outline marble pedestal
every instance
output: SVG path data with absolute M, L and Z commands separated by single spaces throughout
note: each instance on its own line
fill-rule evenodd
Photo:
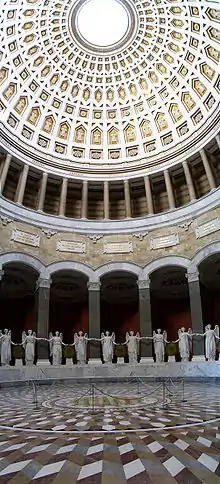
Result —
M 46 383 L 52 380 L 65 380 L 80 381 L 84 380 L 103 381 L 125 381 L 133 380 L 137 377 L 143 379 L 173 378 L 199 379 L 220 378 L 220 361 L 210 362 L 191 362 L 178 362 L 137 364 L 133 365 L 127 364 L 102 364 L 74 365 L 68 366 L 64 365 L 58 366 L 41 366 L 38 362 L 38 366 L 0 367 L 0 383 L 9 383 L 13 384 L 25 382 L 29 380 L 40 380 Z
M 88 362 L 89 365 L 97 366 L 102 365 L 102 363 L 100 359 L 101 358 L 90 358 Z
M 140 364 L 146 364 L 144 365 L 148 364 L 151 364 L 152 366 L 152 357 L 141 357 L 140 362 Z

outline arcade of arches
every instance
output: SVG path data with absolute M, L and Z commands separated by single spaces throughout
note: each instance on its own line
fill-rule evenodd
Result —
M 198 266 L 198 272 L 193 272 L 179 265 L 162 265 L 149 274 L 149 278 L 144 280 L 141 274 L 137 275 L 127 270 L 119 270 L 107 271 L 95 282 L 81 272 L 70 269 L 62 269 L 51 273 L 50 279 L 45 279 L 36 269 L 25 263 L 13 261 L 3 264 L 1 274 L 0 293 L 1 319 L 6 327 L 12 329 L 12 340 L 20 343 L 22 330 L 34 329 L 38 336 L 48 337 L 50 331 L 62 331 L 65 342 L 72 343 L 74 332 L 81 330 L 88 333 L 90 337 L 100 337 L 100 333 L 107 330 L 115 332 L 117 342 L 123 342 L 125 338 L 125 333 L 130 330 L 138 331 L 143 335 L 148 336 L 159 327 L 167 331 L 169 340 L 176 339 L 178 330 L 181 326 L 192 327 L 195 331 L 202 332 L 205 325 L 209 323 L 219 324 L 220 316 L 220 253 L 216 253 L 204 259 Z M 142 356 L 150 356 L 152 352 L 151 345 L 142 345 Z M 90 356 L 99 357 L 98 350 L 91 345 Z M 201 354 L 201 345 L 195 348 L 195 354 Z

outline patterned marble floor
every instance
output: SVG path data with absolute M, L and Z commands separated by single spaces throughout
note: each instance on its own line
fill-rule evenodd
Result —
M 31 386 L 0 389 L 0 484 L 27 484 L 32 481 L 38 484 L 126 484 L 173 484 L 216 484 L 220 482 L 220 386 L 196 383 L 184 385 L 167 379 L 166 384 L 152 383 L 148 385 L 140 381 L 130 384 L 98 384 L 94 387 L 87 385 L 63 385 L 41 386 L 37 387 L 37 399 Z

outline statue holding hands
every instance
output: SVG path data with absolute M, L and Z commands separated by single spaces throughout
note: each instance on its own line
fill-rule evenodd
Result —
M 9 365 L 11 360 L 11 331 L 7 330 L 9 329 L 4 329 L 4 333 L 0 335 L 1 345 L 1 365 Z
M 179 343 L 179 351 L 181 359 L 181 361 L 189 361 L 190 353 L 190 345 L 191 341 L 192 333 L 187 332 L 185 329 L 185 327 L 182 327 L 182 328 L 178 330 L 178 339 L 173 343 Z
M 54 337 L 52 333 L 49 334 L 49 340 L 50 350 L 50 355 L 52 358 L 52 364 L 55 365 L 61 365 L 62 359 L 62 344 L 64 344 L 62 340 L 63 338 L 63 334 L 58 332 L 60 331 L 56 331 Z
M 87 360 L 87 344 L 89 339 L 87 333 L 84 334 L 84 336 L 82 331 L 78 331 L 80 332 L 74 334 L 74 343 L 76 351 L 77 363 L 81 364 L 85 364 Z
M 167 343 L 167 332 L 165 331 L 161 332 L 161 329 L 157 329 L 157 332 L 154 331 L 153 334 L 154 352 L 155 352 L 156 360 L 157 363 L 162 363 L 164 362 L 165 350 L 165 343 Z
M 134 334 L 134 331 L 130 331 L 129 334 L 127 331 L 125 339 L 126 338 L 125 344 L 127 345 L 128 351 L 129 363 L 131 363 L 136 364 L 138 359 L 139 354 L 140 338 L 140 334 L 138 333 Z
M 115 339 L 115 335 L 114 331 L 110 336 L 110 332 L 108 331 L 105 332 L 107 333 L 101 333 L 101 337 L 102 351 L 104 363 L 112 363 L 113 356 L 114 350 Z
M 215 325 L 214 329 L 213 330 L 210 324 L 208 324 L 205 328 L 205 332 L 201 334 L 199 332 L 195 335 L 205 337 L 205 356 L 208 361 L 215 361 L 216 351 L 216 340 L 219 339 L 219 326 Z

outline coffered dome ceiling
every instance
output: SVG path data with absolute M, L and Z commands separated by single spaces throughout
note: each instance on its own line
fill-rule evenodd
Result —
M 0 56 L 0 104 L 1 116 L 0 127 L 1 143 L 30 162 L 41 166 L 50 164 L 55 171 L 65 170 L 77 177 L 86 172 L 97 176 L 124 171 L 136 172 L 166 162 L 177 162 L 180 156 L 192 151 L 217 128 L 220 85 L 219 70 L 220 54 L 220 8 L 218 2 L 178 0 L 121 0 L 115 5 L 116 0 L 103 0 L 107 8 L 119 7 L 118 18 L 123 20 L 114 25 L 114 16 L 110 15 L 103 19 L 99 29 L 100 18 L 97 0 L 0 0 L 1 49 Z M 91 21 L 94 27 L 92 33 L 87 31 L 82 19 L 86 17 L 86 7 L 94 10 L 95 14 Z M 105 21 L 110 44 L 99 35 L 94 37 L 96 33 L 105 32 Z

